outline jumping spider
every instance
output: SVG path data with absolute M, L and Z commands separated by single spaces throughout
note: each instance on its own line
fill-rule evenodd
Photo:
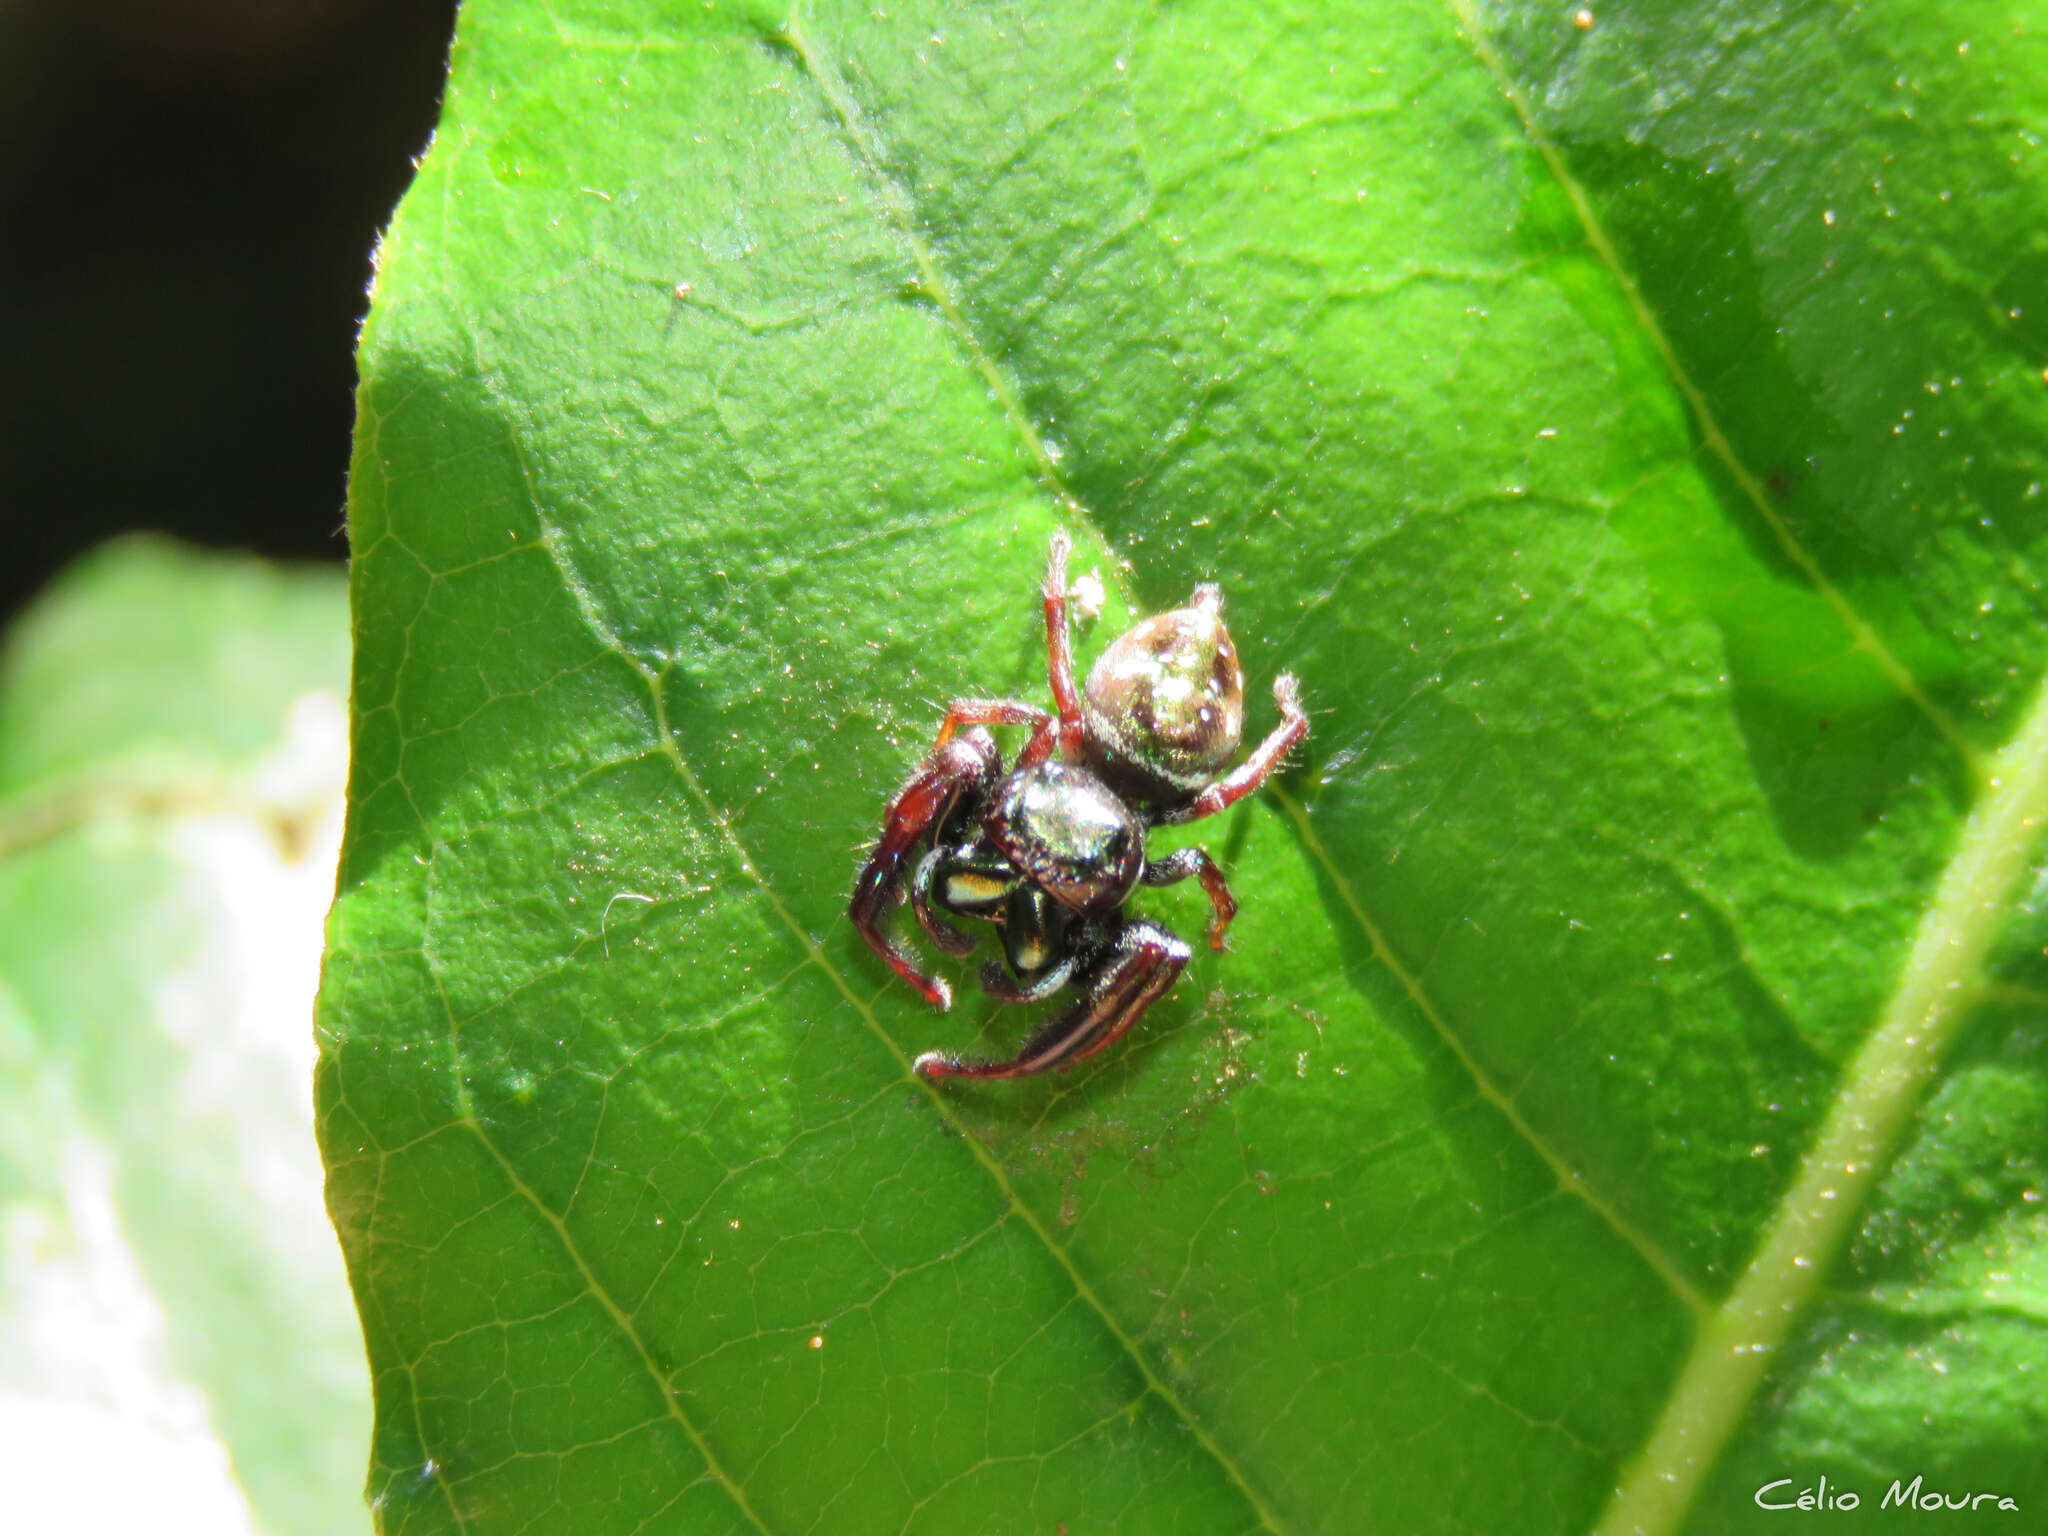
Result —
M 1078 1000 L 1033 1033 L 1012 1060 L 974 1063 L 935 1050 L 918 1056 L 913 1069 L 927 1077 L 1014 1078 L 1072 1065 L 1117 1041 L 1173 985 L 1192 953 L 1171 931 L 1123 911 L 1136 889 L 1198 877 L 1213 909 L 1206 939 L 1218 951 L 1237 907 L 1221 871 L 1201 847 L 1148 861 L 1144 833 L 1149 826 L 1191 822 L 1222 810 L 1257 788 L 1310 729 L 1292 674 L 1274 680 L 1282 722 L 1233 773 L 1221 774 L 1242 740 L 1243 677 L 1222 617 L 1222 592 L 1213 584 L 1198 585 L 1186 606 L 1142 621 L 1112 643 L 1076 689 L 1066 613 L 1068 537 L 1054 533 L 1043 589 L 1053 713 L 1015 700 L 960 698 L 951 703 L 928 758 L 888 806 L 878 842 L 858 877 L 849 912 L 854 926 L 877 955 L 941 1011 L 950 1007 L 952 992 L 881 931 L 880 923 L 907 892 L 917 921 L 939 950 L 965 957 L 978 941 L 936 914 L 983 919 L 1000 929 L 1008 971 L 992 960 L 979 971 L 982 989 L 1002 1001 L 1030 1004 L 1071 985 Z M 1030 726 L 1030 739 L 1006 773 L 989 725 Z

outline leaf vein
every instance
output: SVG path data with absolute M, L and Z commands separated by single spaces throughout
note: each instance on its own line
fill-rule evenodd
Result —
M 1014 384 L 980 343 L 931 247 L 916 234 L 913 200 L 887 169 L 858 108 L 832 63 L 822 56 L 792 16 L 777 38 L 797 59 L 832 112 L 896 224 L 898 235 L 915 260 L 920 280 L 1019 435 L 1043 483 L 1071 515 L 1083 516 L 1078 500 L 1065 488 L 1042 434 L 1027 413 Z M 1179 1418 L 1250 1504 L 1263 1527 L 1276 1533 L 1281 1529 L 1277 1517 L 1237 1463 L 1170 1386 L 1037 1215 L 1017 1193 L 1004 1170 L 977 1138 L 966 1134 L 945 1096 L 910 1072 L 908 1061 L 874 1016 L 757 873 L 742 848 L 740 855 L 773 907 L 812 950 L 819 963 L 870 1028 L 902 1064 L 906 1077 L 921 1084 L 941 1115 L 956 1128 L 1018 1216 L 1059 1264 L 1077 1293 L 1135 1365 L 1148 1388 Z M 677 765 L 700 802 L 739 850 L 738 837 L 713 806 L 677 751 Z M 663 711 L 659 725 L 665 739 L 673 740 Z
M 1066 488 L 1041 433 L 1024 408 L 1018 390 L 987 351 L 929 245 L 918 235 L 914 200 L 889 171 L 858 106 L 835 70 L 792 18 L 779 37 L 808 71 L 859 157 L 917 267 L 920 280 L 1019 435 L 1043 482 L 1070 516 L 1088 521 L 1088 513 Z M 1494 1084 L 1448 1026 L 1418 982 L 1393 955 L 1320 844 L 1297 802 L 1279 795 L 1314 856 L 1332 876 L 1371 941 L 1373 950 L 1433 1025 L 1471 1077 L 1479 1094 L 1495 1106 L 1553 1172 L 1561 1188 L 1577 1196 L 1631 1246 L 1696 1318 L 1707 1315 L 1708 1302 L 1673 1260 L 1632 1225 L 1556 1153 Z M 1242 1473 L 1176 1398 L 1166 1397 L 1249 1494 Z M 1047 1233 L 1041 1233 L 1050 1249 L 1066 1258 Z M 1020 1203 L 1019 1210 L 1037 1230 L 1039 1224 Z M 1132 1354 L 1145 1364 L 1133 1343 Z
M 1660 1536 L 1679 1527 L 1694 1495 L 1796 1322 L 1813 1302 L 1864 1201 L 1885 1168 L 1956 1034 L 1983 994 L 1982 966 L 2006 913 L 2006 900 L 2048 815 L 2048 683 L 2042 684 L 2013 740 L 2000 753 L 1916 931 L 1896 989 L 1844 1075 L 1828 1114 L 1764 1231 L 1748 1269 L 1702 1330 L 1653 1432 L 1625 1475 L 1597 1530 L 1599 1536 Z
M 1498 1086 L 1435 1005 L 1416 975 L 1395 953 L 1362 904 L 1350 882 L 1322 843 L 1302 803 L 1275 785 L 1268 788 L 1293 822 L 1305 848 L 1328 875 L 1344 904 L 1365 933 L 1375 958 L 1390 972 L 1472 1080 L 1479 1095 L 1503 1117 L 1552 1172 L 1560 1188 L 1579 1198 L 1635 1251 L 1697 1319 L 1705 1319 L 1710 1309 L 1704 1296 L 1674 1260 L 1583 1178 L 1525 1117 L 1511 1095 Z
M 1238 1488 L 1266 1530 L 1280 1536 L 1278 1520 L 1230 1456 L 1174 1392 L 1038 1216 L 1018 1194 L 1005 1171 L 979 1139 L 969 1134 L 944 1094 L 910 1070 L 910 1060 L 770 884 L 724 811 L 716 804 L 690 764 L 669 719 L 662 684 L 667 672 L 633 653 L 606 620 L 563 547 L 563 535 L 548 516 L 516 426 L 510 441 L 532 512 L 542 531 L 541 540 L 586 628 L 637 673 L 648 688 L 656 738 L 686 790 L 776 916 L 897 1063 L 906 1081 L 918 1086 L 996 1186 L 1002 1201 L 1031 1231 L 1066 1276 L 1075 1293 L 1137 1369 L 1147 1391 L 1157 1395 Z M 601 1286 L 581 1258 L 565 1225 L 531 1191 L 465 1108 L 466 1121 L 545 1221 L 550 1223 L 605 1310 L 641 1355 L 644 1364 L 672 1405 L 677 1420 L 750 1520 L 766 1534 L 738 1483 L 723 1471 L 660 1372 L 631 1318 Z M 452 1031 L 458 1029 L 450 1000 L 443 996 Z M 478 359 L 478 376 L 488 389 L 491 380 Z
M 1589 247 L 1612 278 L 1694 420 L 1703 441 L 1775 539 L 1781 551 L 1846 628 L 1856 649 L 1867 655 L 1958 754 L 1980 788 L 1986 784 L 1991 766 L 1983 754 L 1849 601 L 1779 513 L 1762 481 L 1740 456 L 1722 428 L 1705 393 L 1678 356 L 1676 348 L 1600 222 L 1588 192 L 1573 175 L 1562 153 L 1537 122 L 1533 109 L 1489 39 L 1472 0 L 1445 0 L 1469 46 L 1509 105 L 1528 140 L 1577 215 Z

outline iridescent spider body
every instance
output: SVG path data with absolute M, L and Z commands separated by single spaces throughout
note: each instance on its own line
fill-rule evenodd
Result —
M 1192 953 L 1174 933 L 1123 910 L 1137 888 L 1199 877 L 1212 906 L 1207 941 L 1218 950 L 1237 907 L 1222 873 L 1204 849 L 1190 848 L 1153 862 L 1145 853 L 1145 829 L 1211 816 L 1257 788 L 1309 730 L 1294 677 L 1282 674 L 1273 686 L 1283 721 L 1236 770 L 1224 773 L 1242 741 L 1243 679 L 1215 585 L 1198 586 L 1186 606 L 1142 621 L 1111 643 L 1078 689 L 1074 680 L 1066 611 L 1068 539 L 1054 534 L 1043 591 L 1053 711 L 1010 699 L 957 699 L 950 705 L 931 754 L 887 807 L 880 836 L 857 881 L 849 915 L 863 938 L 892 969 L 942 1011 L 950 1006 L 951 992 L 882 931 L 881 923 L 906 893 L 921 929 L 946 953 L 965 957 L 978 942 L 947 917 L 988 921 L 1001 935 L 1004 961 L 985 963 L 978 976 L 984 990 L 1003 1001 L 1032 1003 L 1071 986 L 1077 1000 L 1030 1035 L 1014 1059 L 985 1064 L 927 1051 L 914 1064 L 927 1077 L 1012 1078 L 1070 1065 L 1118 1040 L 1175 981 Z M 1029 741 L 1007 770 L 987 726 L 1029 726 Z
M 1221 588 L 1206 584 L 1195 589 L 1187 606 L 1143 621 L 1112 642 L 1091 669 L 1080 700 L 1084 756 L 1097 773 L 1131 799 L 1144 805 L 1170 807 L 1204 789 L 1237 752 L 1242 733 L 1244 680 L 1223 620 Z

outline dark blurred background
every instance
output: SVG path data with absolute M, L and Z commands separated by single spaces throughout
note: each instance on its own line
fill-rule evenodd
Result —
M 286 557 L 340 560 L 356 328 L 365 306 L 371 251 L 433 130 L 455 0 L 0 0 L 0 622 L 75 553 L 124 528 L 149 528 Z

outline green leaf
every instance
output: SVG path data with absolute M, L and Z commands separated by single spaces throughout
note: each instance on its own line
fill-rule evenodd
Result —
M 324 1220 L 311 1126 L 311 996 L 341 817 L 346 659 L 345 593 L 338 572 L 288 572 L 147 539 L 112 545 L 74 566 L 18 623 L 0 654 L 0 1223 L 0 1413 L 12 1466 L 7 1525 L 25 1530 L 160 1528 L 318 1533 L 365 1530 L 357 1504 L 370 1388 L 337 1248 Z
M 388 238 L 365 345 L 351 524 L 358 639 L 351 816 L 323 995 L 322 1135 L 377 1378 L 374 1498 L 385 1530 L 1550 1530 L 1746 1528 L 1773 1477 L 1856 1479 L 1870 1519 L 1892 1476 L 2043 1502 L 2043 1324 L 2041 922 L 2010 895 L 2048 802 L 2039 487 L 2044 421 L 2039 50 L 2022 24 L 1963 39 L 1935 6 L 1711 12 L 1495 7 L 777 7 L 475 2 L 464 11 L 441 134 Z M 842 917 L 859 846 L 953 695 L 1044 691 L 1035 586 L 1058 525 L 1113 594 L 1081 653 L 1205 579 L 1223 582 L 1263 732 L 1273 674 L 1299 672 L 1316 735 L 1274 791 L 1194 830 L 1229 868 L 1243 915 L 1122 1046 L 1066 1077 L 965 1087 L 910 1076 L 920 1049 L 999 1050 L 1025 1026 L 986 1000 L 939 1018 L 873 960 Z M 1148 891 L 1142 910 L 1194 932 L 1200 894 Z

